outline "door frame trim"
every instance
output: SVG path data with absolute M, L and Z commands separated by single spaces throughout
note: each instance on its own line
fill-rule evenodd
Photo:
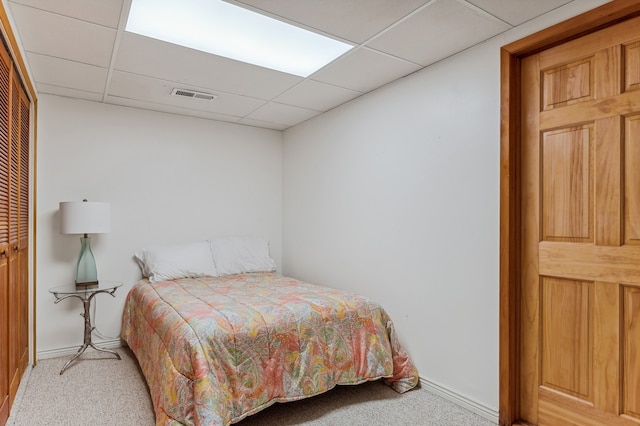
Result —
M 520 160 L 520 65 L 523 58 L 540 51 L 566 42 L 640 15 L 640 3 L 636 0 L 615 0 L 580 15 L 502 47 L 500 68 L 501 78 L 500 139 L 500 264 L 499 359 L 499 425 L 516 425 L 519 418 L 518 381 L 519 377 L 518 352 L 518 284 L 520 272 L 520 208 L 519 204 L 520 186 L 519 166 Z

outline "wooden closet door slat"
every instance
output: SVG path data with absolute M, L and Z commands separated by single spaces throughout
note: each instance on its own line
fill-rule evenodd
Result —
M 8 246 L 9 232 L 9 194 L 9 166 L 8 157 L 10 142 L 10 93 L 11 63 L 8 53 L 0 47 L 0 254 L 4 251 L 5 255 L 0 255 L 0 425 L 5 424 L 8 418 L 10 407 L 10 387 L 9 356 L 11 345 L 9 335 L 9 293 L 7 268 L 8 264 L 6 255 Z

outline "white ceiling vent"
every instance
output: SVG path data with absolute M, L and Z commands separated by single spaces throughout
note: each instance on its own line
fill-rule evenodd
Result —
M 171 93 L 172 96 L 179 96 L 184 97 L 204 100 L 209 101 L 213 101 L 217 99 L 217 95 L 185 89 L 174 88 Z

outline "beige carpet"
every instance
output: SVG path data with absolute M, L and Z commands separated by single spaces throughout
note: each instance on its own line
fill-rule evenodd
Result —
M 106 355 L 89 350 L 60 377 L 59 371 L 69 357 L 42 360 L 26 374 L 18 393 L 7 425 L 16 426 L 63 425 L 67 426 L 104 425 L 132 425 L 151 426 L 155 424 L 152 406 L 147 387 L 134 356 L 127 348 L 120 348 L 121 362 Z M 423 389 L 416 389 L 401 395 L 378 381 L 355 386 L 340 386 L 320 396 L 296 402 L 274 405 L 238 423 L 243 426 L 332 425 L 367 426 L 385 425 L 488 426 L 491 422 Z

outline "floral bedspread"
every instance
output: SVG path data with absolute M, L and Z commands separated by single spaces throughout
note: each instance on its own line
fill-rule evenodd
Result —
M 327 391 L 338 384 L 354 384 L 382 378 L 396 391 L 405 392 L 418 384 L 417 370 L 397 340 L 392 322 L 381 306 L 360 295 L 302 282 L 273 273 L 254 273 L 220 277 L 210 277 L 151 283 L 142 279 L 128 294 L 124 310 L 122 336 L 136 355 L 149 387 L 158 425 L 230 425 L 277 402 L 298 400 Z

